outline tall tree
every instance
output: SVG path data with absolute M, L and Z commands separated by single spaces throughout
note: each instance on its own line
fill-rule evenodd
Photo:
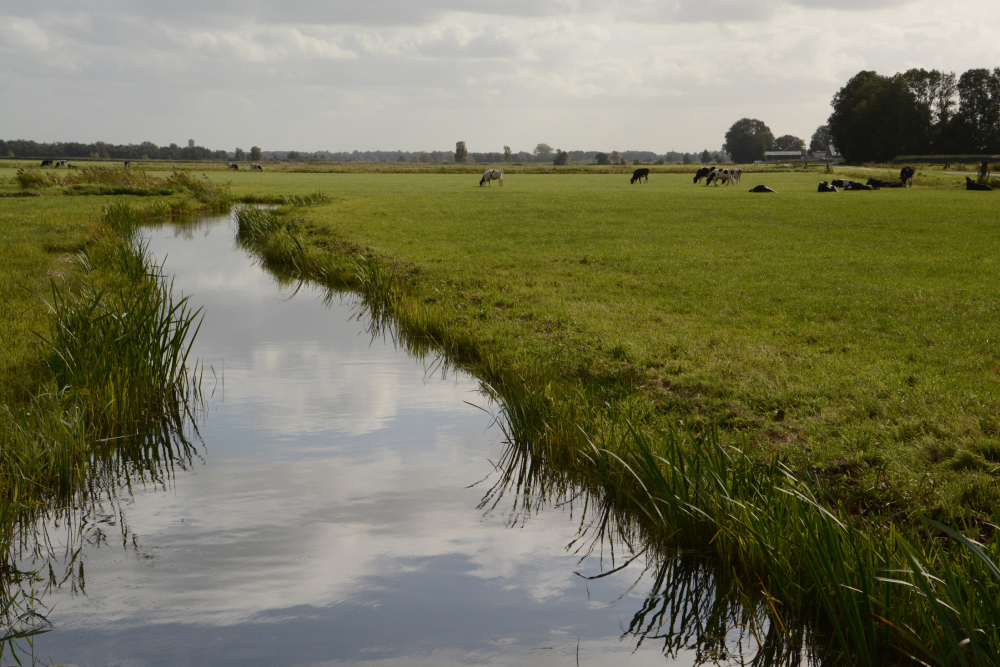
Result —
M 972 69 L 962 74 L 957 85 L 959 97 L 959 107 L 955 120 L 956 127 L 954 134 L 961 147 L 961 152 L 980 153 L 1000 153 L 1000 67 L 991 71 L 987 69 Z
M 466 142 L 462 141 L 458 141 L 456 144 L 456 149 L 454 158 L 456 163 L 468 163 L 468 151 L 466 146 Z
M 769 150 L 782 151 L 805 151 L 806 147 L 805 143 L 802 139 L 792 135 L 783 135 L 774 140 Z
M 935 70 L 928 71 L 921 68 L 909 70 L 900 75 L 919 104 L 923 105 L 930 113 L 932 123 L 937 124 L 947 123 L 953 114 L 957 103 L 957 97 L 958 91 L 955 73 L 945 73 Z
M 595 157 L 597 165 L 608 165 L 612 162 L 607 154 L 602 152 L 598 152 Z
M 733 124 L 725 136 L 724 150 L 731 155 L 733 160 L 738 163 L 747 163 L 763 159 L 765 153 L 773 143 L 774 137 L 770 129 L 766 124 L 757 119 L 743 118 Z
M 512 150 L 510 146 L 504 145 L 503 158 L 504 162 L 512 162 Z
M 931 122 L 929 109 L 918 103 L 903 76 L 885 77 L 871 71 L 862 71 L 853 77 L 835 95 L 832 102 L 833 110 L 828 122 L 834 143 L 847 161 L 857 163 L 870 161 L 885 162 L 898 155 L 925 153 L 930 148 Z
M 828 152 L 832 139 L 828 125 L 821 125 L 816 130 L 812 136 L 810 141 L 809 150 L 815 152 Z
M 260 161 L 262 157 L 262 153 L 261 149 L 257 146 L 253 146 L 250 150 L 250 160 L 256 162 Z
M 570 156 L 568 152 L 557 149 L 553 162 L 556 166 L 557 165 L 561 166 L 569 164 L 570 160 Z
M 547 144 L 543 143 L 539 143 L 535 148 L 533 152 L 536 160 L 540 162 L 546 162 L 552 159 L 553 152 L 553 148 Z
M 242 148 L 236 147 L 234 154 L 234 160 L 241 161 L 245 160 L 245 154 Z
M 700 159 L 702 164 L 709 164 L 712 160 L 712 155 L 706 148 L 701 155 Z

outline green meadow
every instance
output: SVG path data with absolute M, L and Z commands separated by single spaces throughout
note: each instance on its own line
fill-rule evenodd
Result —
M 665 428 L 678 422 L 719 428 L 723 438 L 766 453 L 777 451 L 823 478 L 834 494 L 863 512 L 896 514 L 918 507 L 982 510 L 991 502 L 1000 453 L 1000 318 L 997 308 L 1000 194 L 964 192 L 960 176 L 920 173 L 914 189 L 818 194 L 817 182 L 838 177 L 892 177 L 886 172 L 746 172 L 739 187 L 693 185 L 691 174 L 653 173 L 649 183 L 630 185 L 627 175 L 592 173 L 507 174 L 504 186 L 478 187 L 475 173 L 307 173 L 269 169 L 265 173 L 189 171 L 204 183 L 228 184 L 233 198 L 265 202 L 322 192 L 331 200 L 291 212 L 299 239 L 312 254 L 373 257 L 389 264 L 410 300 L 432 316 L 442 331 L 512 370 L 606 400 L 641 406 L 642 419 Z M 101 195 L 67 196 L 68 189 L 46 187 L 40 197 L 0 199 L 5 246 L 3 313 L 4 397 L 22 396 L 30 387 L 30 375 L 7 370 L 28 367 L 39 357 L 31 331 L 45 315 L 31 291 L 73 270 L 66 253 L 83 245 L 87 227 L 110 198 Z M 19 193 L 12 169 L 0 171 L 0 191 Z M 748 194 L 760 182 L 778 194 Z M 141 207 L 163 198 L 132 197 Z M 171 171 L 147 173 L 166 180 Z
M 1000 316 L 997 309 L 1000 194 L 964 192 L 959 179 L 936 175 L 935 187 L 827 194 L 815 192 L 820 173 L 745 173 L 740 187 L 695 186 L 688 175 L 654 174 L 648 184 L 632 185 L 621 175 L 507 175 L 504 186 L 480 187 L 470 175 L 321 174 L 232 174 L 233 194 L 282 195 L 322 191 L 333 200 L 296 212 L 302 241 L 315 251 L 372 256 L 388 261 L 406 282 L 408 298 L 420 302 L 450 335 L 496 357 L 504 366 L 612 400 L 633 399 L 649 407 L 648 418 L 665 426 L 678 420 L 719 427 L 724 437 L 766 452 L 779 451 L 824 478 L 835 494 L 861 511 L 891 514 L 916 507 L 984 509 L 990 503 L 1000 455 Z M 764 182 L 778 194 L 749 194 L 748 188 Z

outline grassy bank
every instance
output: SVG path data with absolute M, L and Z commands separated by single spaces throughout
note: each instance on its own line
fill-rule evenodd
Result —
M 992 536 L 973 514 L 989 506 L 993 472 L 985 466 L 924 455 L 933 442 L 952 443 L 964 435 L 986 462 L 995 394 L 977 337 L 995 325 L 994 315 L 967 307 L 989 297 L 989 269 L 948 267 L 955 259 L 983 260 L 965 244 L 945 242 L 961 228 L 989 246 L 992 200 L 959 200 L 954 189 L 919 189 L 882 199 L 832 199 L 814 194 L 814 178 L 769 175 L 768 184 L 789 196 L 760 199 L 735 190 L 699 189 L 676 181 L 658 192 L 603 182 L 522 182 L 520 192 L 485 193 L 458 182 L 334 182 L 329 203 L 282 214 L 242 211 L 239 238 L 275 269 L 362 291 L 377 322 L 390 316 L 402 341 L 417 350 L 432 345 L 475 372 L 494 389 L 522 458 L 540 461 L 595 489 L 612 512 L 630 515 L 652 542 L 713 554 L 791 653 L 824 635 L 851 663 L 880 664 L 913 655 L 940 664 L 997 664 L 997 542 L 986 550 L 942 523 L 915 518 L 917 510 L 930 510 L 973 536 Z M 980 431 L 948 433 L 956 409 Z M 934 380 L 920 391 L 902 364 L 909 363 Z M 914 439 L 898 428 L 906 418 L 924 420 Z M 926 347 L 947 347 L 937 366 Z M 964 317 L 959 327 L 952 311 L 955 298 Z M 978 400 L 961 402 L 971 383 Z M 909 298 L 917 287 L 932 301 Z M 932 330 L 933 345 L 918 344 Z M 855 435 L 835 438 L 832 428 Z
M 7 647 L 6 642 L 44 629 L 44 618 L 38 616 L 32 595 L 36 574 L 16 570 L 17 557 L 45 547 L 46 540 L 31 539 L 38 521 L 53 515 L 70 524 L 102 498 L 115 497 L 120 486 L 143 481 L 163 482 L 174 465 L 186 465 L 193 452 L 184 435 L 199 399 L 200 369 L 187 359 L 198 319 L 184 298 L 177 298 L 136 235 L 136 225 L 145 217 L 158 216 L 174 207 L 174 202 L 141 200 L 144 205 L 113 197 L 79 197 L 48 191 L 41 197 L 7 199 L 0 213 L 0 237 L 3 241 L 2 290 L 0 297 L 0 333 L 5 343 L 0 360 L 0 615 L 0 659 Z M 204 205 L 190 196 L 178 202 L 186 209 Z

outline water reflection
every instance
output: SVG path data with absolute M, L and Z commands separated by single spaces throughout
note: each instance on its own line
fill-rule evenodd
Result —
M 83 665 L 236 664 L 565 664 L 615 660 L 637 664 L 730 662 L 796 663 L 800 652 L 788 652 L 779 630 L 768 627 L 759 599 L 748 599 L 717 564 L 686 554 L 646 550 L 635 523 L 616 514 L 599 493 L 532 457 L 488 400 L 492 391 L 430 354 L 415 360 L 389 338 L 375 337 L 353 298 L 269 274 L 233 245 L 233 229 L 227 217 L 162 226 L 149 230 L 151 248 L 207 315 L 193 353 L 219 378 L 199 431 L 180 429 L 170 447 L 146 445 L 137 460 L 115 459 L 88 506 L 62 510 L 37 523 L 33 539 L 44 547 L 22 552 L 19 565 L 43 591 L 54 631 L 36 638 L 34 654 Z

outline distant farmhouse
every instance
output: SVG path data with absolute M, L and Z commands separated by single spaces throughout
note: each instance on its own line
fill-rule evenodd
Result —
M 811 152 L 794 150 L 788 151 L 765 151 L 765 162 L 779 162 L 802 161 L 809 159 L 814 160 L 824 161 L 828 159 L 839 159 L 841 156 L 834 146 L 831 144 L 828 151 L 813 151 Z

